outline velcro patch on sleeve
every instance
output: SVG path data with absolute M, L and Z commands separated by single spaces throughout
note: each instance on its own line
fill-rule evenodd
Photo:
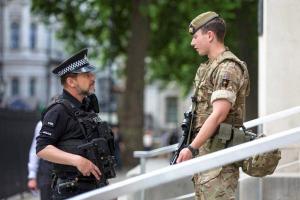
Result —
M 217 90 L 213 92 L 211 98 L 211 103 L 212 103 L 216 100 L 221 99 L 225 99 L 229 101 L 232 105 L 234 105 L 236 98 L 236 94 L 231 91 L 227 90 Z
M 55 123 L 54 125 L 54 122 L 52 122 L 48 121 L 47 124 L 48 126 L 53 127 L 54 127 Z
M 41 131 L 40 134 L 42 134 L 50 136 L 53 134 L 47 131 Z
M 51 112 L 53 113 L 49 113 L 44 119 L 43 124 L 44 125 L 47 127 L 53 128 L 56 127 L 56 124 L 58 120 L 58 116 L 59 116 L 57 112 Z

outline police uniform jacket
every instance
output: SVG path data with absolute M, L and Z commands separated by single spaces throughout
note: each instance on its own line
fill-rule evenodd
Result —
M 68 142 L 79 141 L 85 142 L 85 138 L 81 130 L 78 122 L 69 112 L 62 104 L 56 104 L 50 108 L 45 114 L 42 121 L 43 123 L 40 134 L 37 138 L 36 152 L 38 152 L 45 148 L 48 145 L 52 145 L 58 148 L 63 150 L 60 144 L 64 143 L 65 146 Z M 72 108 L 81 110 L 86 111 L 86 105 L 80 102 L 64 89 L 61 98 L 68 101 L 72 107 Z M 64 172 L 77 172 L 76 168 L 72 166 L 63 165 L 59 164 L 54 164 L 54 169 L 57 173 Z M 81 153 L 72 152 L 71 153 L 79 154 Z

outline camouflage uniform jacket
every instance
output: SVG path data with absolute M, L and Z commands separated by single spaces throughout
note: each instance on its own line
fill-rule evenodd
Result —
M 229 114 L 224 122 L 232 124 L 237 127 L 241 126 L 243 123 L 243 117 L 245 113 L 245 98 L 249 95 L 250 87 L 248 71 L 245 63 L 238 59 L 233 53 L 227 49 L 213 60 L 210 60 L 205 63 L 201 64 L 197 71 L 195 78 L 194 84 L 195 88 L 199 86 L 196 96 L 196 102 L 195 119 L 193 125 L 193 129 L 198 132 L 200 128 L 212 112 L 213 109 L 212 104 L 215 100 L 222 99 L 227 99 L 232 105 Z

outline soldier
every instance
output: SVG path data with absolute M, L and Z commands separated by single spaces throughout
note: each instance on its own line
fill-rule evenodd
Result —
M 92 94 L 95 89 L 95 76 L 92 72 L 96 68 L 89 64 L 87 58 L 88 49 L 84 49 L 62 63 L 58 67 L 53 70 L 53 73 L 59 76 L 63 87 L 63 92 L 59 100 L 49 106 L 43 116 L 43 123 L 40 134 L 37 138 L 37 144 L 36 151 L 38 156 L 53 163 L 54 163 L 54 177 L 52 181 L 53 199 L 63 199 L 71 197 L 84 192 L 104 186 L 108 184 L 107 179 L 115 176 L 113 166 L 114 164 L 112 155 L 114 150 L 113 137 L 111 132 L 106 123 L 101 121 L 97 113 L 99 112 L 98 103 L 96 96 Z
M 240 127 L 243 123 L 243 117 L 245 113 L 245 99 L 249 92 L 249 75 L 245 63 L 235 56 L 224 44 L 224 39 L 226 31 L 225 21 L 215 12 L 206 12 L 201 14 L 191 21 L 189 27 L 189 31 L 193 37 L 191 43 L 192 47 L 202 56 L 206 55 L 209 59 L 200 65 L 196 74 L 194 83 L 196 93 L 194 99 L 196 103 L 195 116 L 192 127 L 195 137 L 188 147 L 183 149 L 178 156 L 177 163 L 188 160 L 197 155 L 201 156 L 212 152 L 211 145 L 212 137 L 221 123 L 228 123 L 235 127 Z M 225 166 L 194 175 L 193 180 L 195 187 L 196 199 L 206 200 L 217 199 L 235 199 L 235 193 L 237 186 L 239 175 L 238 167 L 234 164 L 230 164 Z

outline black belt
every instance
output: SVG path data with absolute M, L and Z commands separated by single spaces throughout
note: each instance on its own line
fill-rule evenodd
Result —
M 99 188 L 99 185 L 95 179 L 94 180 L 85 178 L 78 178 L 80 177 L 74 178 L 61 178 L 57 177 L 55 181 L 54 179 L 53 189 L 57 191 L 58 193 L 59 194 L 64 191 L 74 192 L 79 190 L 82 191 L 87 191 Z
M 102 180 L 98 181 L 92 176 L 86 177 L 82 176 L 78 176 L 78 174 L 69 174 L 71 173 L 63 174 L 61 173 L 57 175 L 55 174 L 54 178 L 52 182 L 52 188 L 57 190 L 59 191 L 65 189 L 72 189 L 77 188 L 85 190 L 86 189 L 90 189 L 88 190 L 99 188 L 108 185 L 108 181 L 106 180 Z

